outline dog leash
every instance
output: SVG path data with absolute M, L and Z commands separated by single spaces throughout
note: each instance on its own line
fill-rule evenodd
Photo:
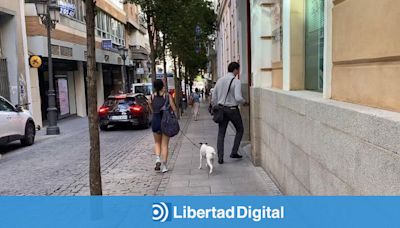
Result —
M 199 146 L 194 142 L 181 130 L 180 129 L 181 134 L 187 139 L 188 139 L 191 144 L 197 148 L 200 149 L 200 146 Z

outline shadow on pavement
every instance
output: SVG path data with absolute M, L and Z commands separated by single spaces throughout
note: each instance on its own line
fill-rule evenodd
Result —
M 24 148 L 20 143 L 19 141 L 16 141 L 9 144 L 6 144 L 0 145 L 0 154 L 4 155 L 5 154 L 13 151 L 16 150 L 23 148 Z

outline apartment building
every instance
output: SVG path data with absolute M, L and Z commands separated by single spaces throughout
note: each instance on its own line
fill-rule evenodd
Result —
M 149 57 L 150 53 L 150 47 L 147 32 L 147 25 L 145 20 L 144 15 L 141 11 L 139 6 L 132 4 L 127 3 L 124 7 L 127 14 L 126 32 L 127 44 L 129 51 L 129 64 L 128 71 L 129 81 L 133 83 L 139 83 L 143 82 L 148 81 L 148 77 L 150 73 L 150 61 Z
M 87 113 L 86 64 L 86 27 L 84 19 L 85 7 L 83 0 L 58 0 L 61 10 L 61 20 L 52 31 L 52 45 L 53 63 L 59 118 L 65 118 L 71 116 L 85 117 Z M 98 105 L 102 104 L 106 96 L 124 89 L 123 66 L 127 66 L 127 73 L 133 64 L 129 57 L 124 62 L 117 49 L 122 46 L 128 48 L 134 45 L 136 41 L 140 39 L 139 45 L 146 47 L 145 38 L 138 36 L 131 36 L 132 29 L 127 29 L 133 24 L 140 29 L 142 36 L 146 36 L 142 25 L 137 22 L 139 12 L 128 11 L 134 6 L 116 0 L 97 0 L 96 4 L 98 8 L 96 16 L 96 26 L 95 30 L 96 36 L 97 86 L 97 95 Z M 37 15 L 34 3 L 25 3 L 28 49 L 30 55 L 40 55 L 44 64 L 39 68 L 30 68 L 30 75 L 33 99 L 40 102 L 33 102 L 33 112 L 36 120 L 46 120 L 48 80 L 47 63 L 47 38 L 45 26 L 41 22 Z
M 29 102 L 28 92 L 29 93 L 30 85 L 28 70 L 27 45 L 24 12 L 24 1 L 20 0 L 9 1 L 5 0 L 0 0 L 0 95 L 10 100 L 14 104 L 25 104 Z

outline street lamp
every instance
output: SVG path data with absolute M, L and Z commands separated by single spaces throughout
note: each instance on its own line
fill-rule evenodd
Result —
M 51 30 L 55 28 L 56 24 L 60 21 L 60 8 L 58 5 L 57 0 L 39 0 L 35 2 L 37 13 L 40 18 L 42 22 L 47 28 L 48 50 L 48 71 L 49 81 L 48 100 L 48 104 L 47 115 L 49 124 L 47 128 L 47 135 L 60 135 L 60 130 L 57 124 L 57 119 L 56 96 L 54 86 L 53 71 L 51 41 Z
M 121 57 L 123 61 L 123 73 L 122 71 L 123 77 L 123 84 L 125 92 L 129 92 L 130 81 L 129 76 L 127 81 L 126 68 L 126 60 L 128 53 L 128 49 L 122 45 L 118 47 L 119 54 Z M 128 80 L 128 86 L 126 83 Z

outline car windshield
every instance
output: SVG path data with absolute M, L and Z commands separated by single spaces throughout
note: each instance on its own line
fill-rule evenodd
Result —
M 108 98 L 105 103 L 105 106 L 109 107 L 113 107 L 121 105 L 126 106 L 130 106 L 134 104 L 136 99 L 133 97 L 128 97 L 124 98 Z
M 141 93 L 145 95 L 151 95 L 152 89 L 150 85 L 138 85 L 134 87 L 135 91 L 135 93 Z

